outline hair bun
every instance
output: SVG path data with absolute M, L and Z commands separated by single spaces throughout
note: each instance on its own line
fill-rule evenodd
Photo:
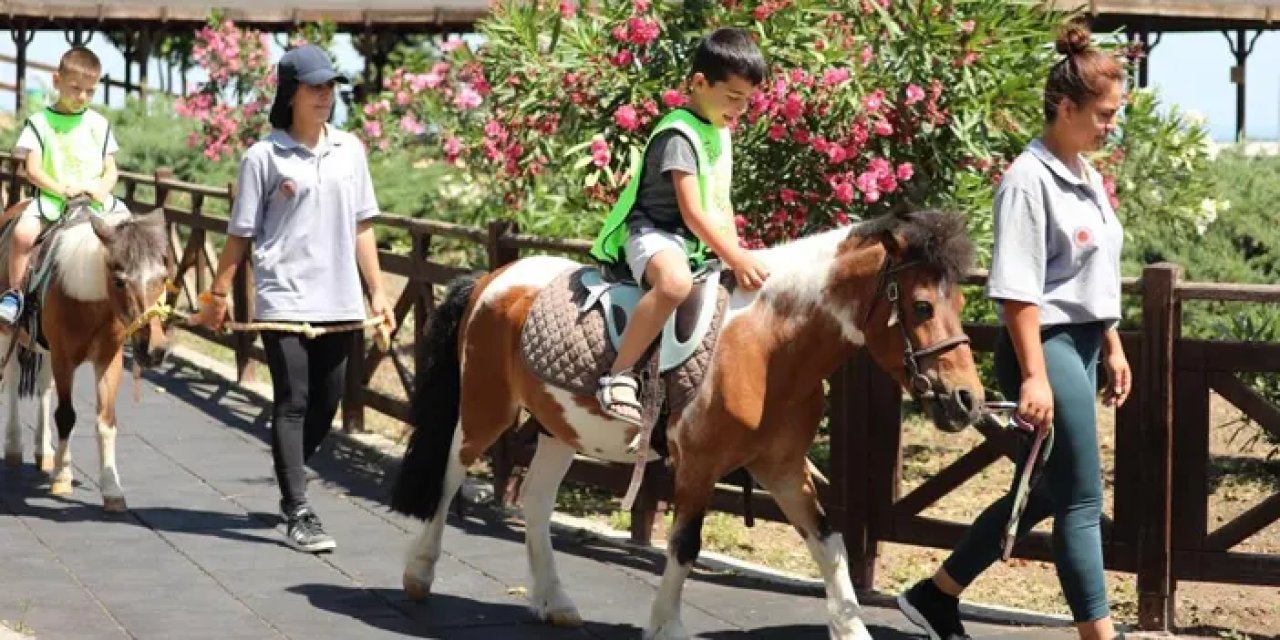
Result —
M 1060 30 L 1055 46 L 1059 53 L 1066 56 L 1073 56 L 1086 52 L 1091 46 L 1091 30 L 1086 21 L 1080 17 L 1064 24 Z

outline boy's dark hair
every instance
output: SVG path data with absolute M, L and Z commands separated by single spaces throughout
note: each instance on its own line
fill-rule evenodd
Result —
M 100 60 L 96 54 L 84 46 L 73 46 L 62 55 L 58 69 L 58 73 L 74 72 L 88 75 L 97 76 L 101 75 L 102 67 Z
M 754 86 L 761 85 L 767 73 L 767 65 L 761 52 L 751 37 L 750 33 L 742 28 L 719 28 L 707 36 L 700 42 L 693 55 L 690 74 L 702 73 L 711 84 L 728 80 L 731 76 L 736 75 L 748 81 Z

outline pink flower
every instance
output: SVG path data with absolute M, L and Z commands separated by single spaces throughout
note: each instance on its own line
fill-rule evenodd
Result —
M 451 162 L 455 162 L 462 153 L 464 148 L 462 142 L 455 136 L 450 135 L 445 141 L 443 145 L 443 151 L 445 152 L 447 161 Z
M 794 204 L 798 198 L 797 192 L 788 188 L 782 188 L 779 194 L 780 200 L 785 204 Z
M 500 122 L 492 119 L 486 122 L 484 130 L 486 137 L 492 138 L 501 141 L 507 140 L 507 131 Z
M 364 133 L 371 139 L 376 139 L 382 136 L 381 122 L 374 120 L 364 122 L 363 129 Z
M 616 110 L 614 116 L 614 120 L 617 125 L 624 130 L 629 131 L 635 131 L 639 126 L 639 117 L 635 108 L 630 105 L 623 105 Z
M 971 20 L 965 20 L 960 25 L 960 30 L 964 33 L 972 33 L 975 28 L 975 21 Z
M 922 101 L 925 97 L 924 89 L 914 84 L 909 84 L 905 91 L 906 98 L 904 103 L 909 106 Z
M 893 134 L 894 130 L 893 126 L 888 122 L 884 120 L 877 120 L 874 124 L 874 132 L 880 136 L 888 136 Z
M 869 45 L 863 48 L 860 55 L 861 64 L 865 66 L 869 65 L 874 59 L 874 53 Z
M 846 181 L 839 181 L 832 185 L 832 192 L 835 199 L 843 204 L 851 203 L 855 195 L 854 186 Z
M 668 108 L 676 108 L 684 105 L 687 101 L 687 97 L 679 91 L 672 89 L 668 89 L 661 94 L 661 99 L 664 106 Z
M 634 5 L 634 11 L 637 13 L 643 13 L 648 11 L 651 4 L 650 0 L 635 0 Z
M 629 33 L 628 41 L 634 44 L 642 46 L 646 45 L 660 37 L 661 29 L 658 23 L 654 20 L 644 18 L 634 17 L 627 20 L 627 30 Z
M 625 67 L 630 65 L 634 62 L 634 57 L 631 51 L 627 49 L 622 49 L 615 54 L 609 61 L 616 67 Z
M 907 162 L 899 164 L 896 170 L 896 175 L 899 180 L 904 182 L 911 180 L 914 175 L 914 168 L 912 163 Z
M 416 120 L 412 115 L 405 114 L 401 119 L 399 124 L 402 130 L 412 135 L 422 135 L 426 130 L 424 125 Z
M 866 111 L 873 114 L 878 112 L 884 104 L 884 90 L 878 89 L 863 99 L 863 106 Z
M 846 68 L 838 68 L 828 69 L 823 76 L 823 84 L 828 87 L 836 86 L 845 82 L 850 78 L 850 71 Z
M 800 96 L 796 93 L 791 93 L 786 98 L 783 104 L 781 112 L 785 119 L 790 122 L 800 118 L 804 113 L 804 106 Z
M 786 128 L 780 124 L 774 124 L 769 129 L 767 134 L 770 140 L 777 142 L 786 138 Z
M 810 132 L 804 129 L 798 129 L 793 134 L 793 140 L 797 143 L 803 145 L 809 144 L 811 136 Z
M 848 157 L 848 153 L 845 147 L 837 144 L 832 144 L 827 150 L 826 154 L 831 164 L 839 164 L 845 161 Z
M 609 146 L 606 140 L 602 136 L 598 135 L 593 138 L 590 147 L 590 151 L 592 155 L 593 164 L 598 167 L 604 167 L 608 165 L 611 156 Z
M 482 98 L 479 93 L 469 85 L 462 85 L 454 99 L 454 105 L 461 110 L 469 110 L 479 107 L 482 102 Z
M 561 0 L 559 4 L 559 11 L 563 19 L 572 19 L 577 11 L 574 2 L 571 0 Z

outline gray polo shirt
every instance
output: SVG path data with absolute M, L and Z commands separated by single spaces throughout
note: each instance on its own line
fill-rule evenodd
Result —
M 228 226 L 228 234 L 253 239 L 252 259 L 255 279 L 255 318 L 260 320 L 321 322 L 362 320 L 367 316 L 355 252 L 357 223 L 379 214 L 363 144 L 352 134 L 327 126 L 327 141 L 313 152 L 279 129 L 249 148 L 241 162 L 235 201 Z
M 1101 321 L 1110 326 L 1121 317 L 1120 262 L 1124 233 L 1106 195 L 1100 174 L 1085 163 L 1085 180 L 1077 176 L 1037 139 L 1015 160 L 1003 176 L 994 199 L 994 250 L 987 292 L 992 299 L 1023 301 L 1039 305 L 1041 326 Z

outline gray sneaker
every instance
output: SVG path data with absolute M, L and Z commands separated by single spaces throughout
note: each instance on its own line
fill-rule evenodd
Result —
M 23 298 L 20 292 L 16 290 L 9 290 L 0 297 L 0 322 L 9 325 L 15 324 L 22 311 L 23 305 Z
M 326 533 L 318 517 L 308 505 L 301 505 L 286 514 L 287 525 L 286 540 L 294 548 L 301 551 L 315 553 L 325 551 L 330 551 L 336 548 L 336 542 L 333 537 Z

